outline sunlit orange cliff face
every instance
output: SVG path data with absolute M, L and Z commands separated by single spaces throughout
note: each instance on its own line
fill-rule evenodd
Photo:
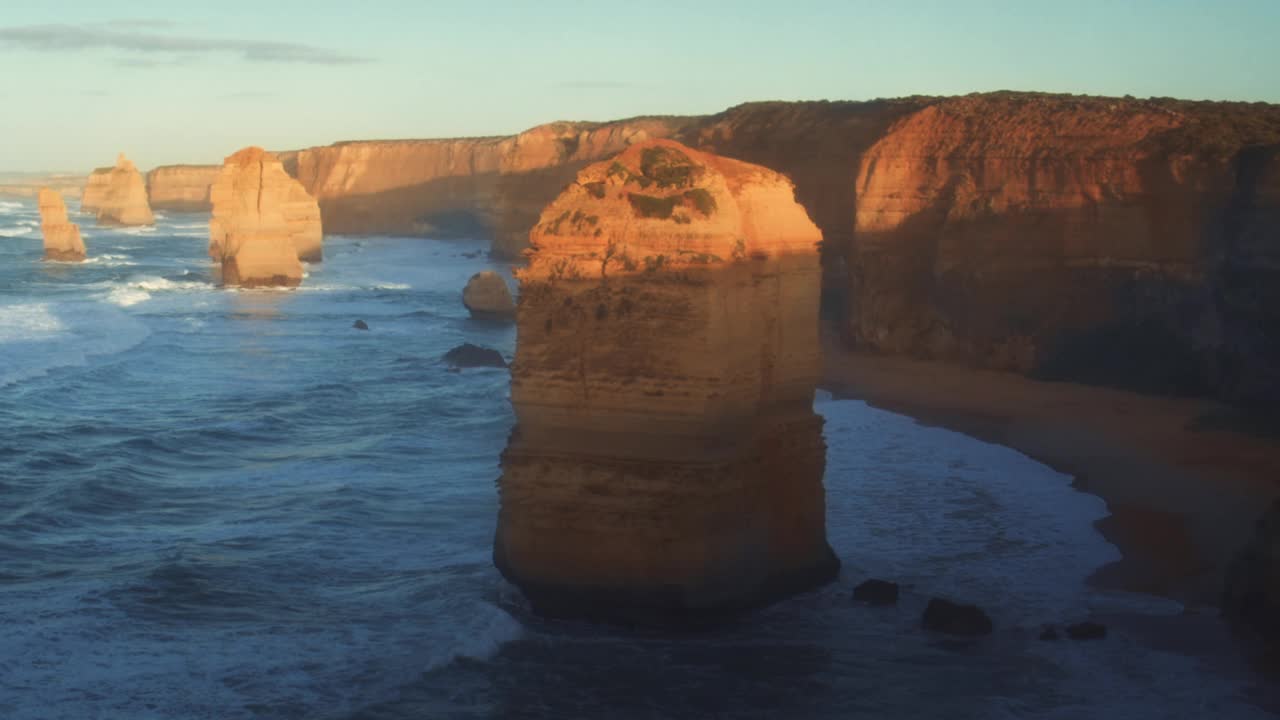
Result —
M 545 613 L 629 618 L 688 617 L 751 605 L 833 578 L 838 564 L 826 541 L 823 483 L 825 446 L 812 402 L 820 366 L 817 327 L 820 233 L 795 199 L 790 181 L 768 169 L 691 150 L 670 140 L 637 144 L 615 158 L 588 167 L 544 210 L 532 233 L 528 267 L 519 272 L 518 340 L 511 382 L 517 425 L 502 459 L 501 508 L 494 550 L 496 565 Z
M 223 283 L 229 285 L 254 286 L 297 286 L 303 278 L 300 259 L 319 258 L 321 230 L 317 205 L 293 178 L 287 175 L 276 157 L 260 148 L 249 147 L 228 157 L 211 189 L 212 215 L 210 222 L 210 257 L 221 265 Z

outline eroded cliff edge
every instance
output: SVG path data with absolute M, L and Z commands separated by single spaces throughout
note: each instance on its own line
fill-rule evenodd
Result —
M 146 182 L 149 201 L 153 210 L 180 212 L 210 212 L 212 208 L 210 190 L 221 169 L 219 165 L 171 165 L 156 167 L 147 173 Z
M 589 166 L 544 211 L 531 235 L 530 263 L 517 274 L 521 288 L 511 394 L 518 422 L 503 456 L 495 562 L 541 612 L 631 619 L 688 618 L 751 605 L 834 578 L 838 563 L 826 542 L 822 422 L 811 406 L 820 368 L 818 337 L 819 232 L 796 201 L 787 179 L 765 168 L 693 151 L 668 140 L 632 145 L 615 159 Z
M 930 105 L 896 122 L 862 158 L 857 182 L 855 228 L 849 249 L 848 339 L 858 348 L 946 360 L 1058 379 L 1104 384 L 1151 392 L 1218 395 L 1237 402 L 1265 405 L 1280 401 L 1280 339 L 1267 329 L 1280 326 L 1280 109 L 1275 106 L 1003 93 L 948 99 Z

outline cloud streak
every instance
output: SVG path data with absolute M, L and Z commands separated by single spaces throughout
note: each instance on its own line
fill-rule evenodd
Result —
M 92 25 L 53 24 L 0 27 L 0 48 L 59 53 L 93 50 L 111 50 L 189 59 L 200 56 L 229 55 L 247 62 L 325 65 L 346 65 L 370 62 L 370 58 L 348 54 L 334 49 L 287 42 L 192 37 L 147 31 L 167 26 L 153 21 L 118 21 L 111 23 Z M 131 64 L 136 67 L 149 66 L 145 61 Z M 155 61 L 154 65 L 168 64 Z

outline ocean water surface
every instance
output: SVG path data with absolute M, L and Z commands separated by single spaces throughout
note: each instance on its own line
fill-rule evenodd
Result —
M 1170 624 L 1183 610 L 1169 601 L 1092 589 L 1083 580 L 1119 554 L 1091 525 L 1106 512 L 1100 499 L 1071 490 L 1070 479 L 1015 452 L 820 392 L 816 407 L 827 418 L 829 534 L 844 567 L 838 582 L 704 633 L 684 636 L 535 618 L 490 564 L 499 456 L 513 421 L 505 370 L 449 370 L 439 356 L 464 340 L 514 353 L 514 329 L 471 322 L 459 299 L 468 276 L 491 266 L 483 242 L 327 237 L 325 258 L 295 291 L 228 291 L 212 283 L 205 217 L 162 214 L 155 229 L 102 230 L 79 216 L 92 259 L 83 264 L 43 263 L 34 203 L 0 200 L 0 718 L 770 718 L 1270 718 L 1255 703 L 1248 673 L 1193 653 L 1162 647 L 1122 623 L 1101 643 L 1041 642 L 1038 627 L 1100 613 Z M 919 630 L 919 614 L 932 594 L 977 602 L 994 617 L 996 634 L 975 644 L 945 640 Z M 850 587 L 870 575 L 906 584 L 899 608 L 875 610 L 850 603 Z

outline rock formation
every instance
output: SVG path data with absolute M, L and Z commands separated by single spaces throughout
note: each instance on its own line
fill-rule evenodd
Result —
M 1254 533 L 1247 546 L 1239 551 L 1228 567 L 1222 601 L 1222 613 L 1231 621 L 1253 627 L 1272 648 L 1280 649 L 1280 500 L 1277 500 L 1256 522 Z
M 433 237 L 491 237 L 496 255 L 516 258 L 526 246 L 528 233 L 542 209 L 584 165 L 616 153 L 635 142 L 669 135 L 684 123 L 673 119 L 637 119 L 610 123 L 551 123 L 508 137 L 394 141 L 350 142 L 280 154 L 288 169 L 318 201 L 328 231 L 349 234 L 394 234 Z
M 265 286 L 297 286 L 302 278 L 298 237 L 307 242 L 319 234 L 318 223 L 299 223 L 298 218 L 303 214 L 290 209 L 303 203 L 305 192 L 284 171 L 278 158 L 260 148 L 250 146 L 228 157 L 211 189 L 212 215 L 210 222 L 210 256 L 221 264 L 223 284 L 248 287 Z
M 121 152 L 114 167 L 97 169 L 90 175 L 82 198 L 81 211 L 95 213 L 98 225 L 133 226 L 154 224 L 154 217 L 148 202 L 146 186 L 137 168 Z
M 1280 321 L 1280 106 L 994 92 L 956 98 L 917 97 L 867 102 L 749 103 L 710 117 L 551 124 L 505 138 L 345 143 L 282 154 L 286 166 L 318 200 L 329 228 L 353 234 L 488 235 L 496 255 L 517 256 L 540 210 L 579 169 L 647 138 L 670 137 L 700 149 L 770 167 L 795 181 L 796 197 L 823 232 L 824 298 L 856 347 L 1149 391 L 1211 393 L 1234 402 L 1274 407 L 1280 399 L 1280 341 L 1263 329 Z
M 210 190 L 222 167 L 215 165 L 173 165 L 157 167 L 147 173 L 146 180 L 149 202 L 152 209 L 176 212 L 210 212 L 212 208 Z
M 669 140 L 632 145 L 615 159 L 587 167 L 542 214 L 531 234 L 530 265 L 519 272 L 520 302 L 511 395 L 518 422 L 503 456 L 495 563 L 541 612 L 632 619 L 694 618 L 758 603 L 832 579 L 839 565 L 825 539 L 823 421 L 811 409 L 819 368 L 817 325 L 820 233 L 794 198 L 791 183 L 771 170 L 687 149 Z
M 494 271 L 483 271 L 472 275 L 463 291 L 463 303 L 474 318 L 489 320 L 509 320 L 515 317 L 516 307 L 505 279 Z
M 81 261 L 85 259 L 86 249 L 81 237 L 79 227 L 68 221 L 66 206 L 62 197 L 59 193 L 48 188 L 42 188 L 38 195 L 38 203 L 44 247 L 44 256 L 45 260 L 64 261 Z

